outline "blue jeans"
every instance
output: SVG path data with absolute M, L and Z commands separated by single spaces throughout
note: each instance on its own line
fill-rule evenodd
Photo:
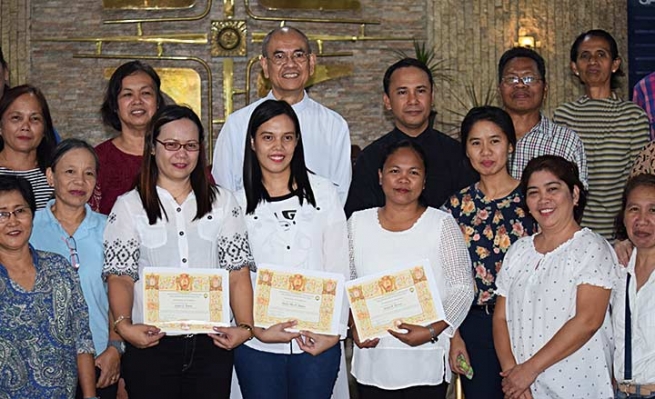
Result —
M 330 399 L 339 369 L 341 351 L 341 347 L 338 343 L 318 356 L 313 356 L 307 353 L 295 354 L 279 354 L 265 352 L 253 349 L 244 344 L 234 350 L 234 363 L 242 394 L 244 399 Z
M 650 394 L 646 396 L 647 395 L 633 394 L 627 394 L 616 389 L 615 394 L 615 399 L 650 399 L 655 398 L 655 393 Z

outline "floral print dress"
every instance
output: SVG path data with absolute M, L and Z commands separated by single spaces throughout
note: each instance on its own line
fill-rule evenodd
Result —
M 479 188 L 479 181 L 452 196 L 443 207 L 451 213 L 459 225 L 464 237 L 472 262 L 476 286 L 476 290 L 473 305 L 492 305 L 495 301 L 496 277 L 501 268 L 504 256 L 512 243 L 525 236 L 532 235 L 536 229 L 536 224 L 532 218 L 523 208 L 523 195 L 518 187 L 504 198 L 489 200 Z

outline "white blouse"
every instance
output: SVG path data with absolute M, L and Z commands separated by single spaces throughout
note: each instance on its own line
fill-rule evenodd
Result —
M 297 196 L 288 196 L 281 199 L 259 203 L 253 214 L 246 214 L 245 219 L 254 259 L 257 264 L 262 263 L 300 269 L 322 271 L 341 274 L 348 280 L 349 271 L 347 231 L 345 215 L 335 186 L 327 179 L 310 174 L 309 178 L 316 202 L 316 208 L 304 200 L 301 206 Z M 245 344 L 260 351 L 287 354 L 298 354 L 303 352 L 293 340 L 291 344 L 279 343 L 271 344 L 263 343 L 255 338 Z M 345 338 L 348 316 L 348 304 L 345 296 L 341 313 L 341 335 Z M 235 194 L 245 214 L 246 204 L 245 191 L 241 190 Z M 256 273 L 251 271 L 251 277 L 254 287 L 256 280 Z
M 519 364 L 525 362 L 537 353 L 576 313 L 577 287 L 584 284 L 612 289 L 616 281 L 616 271 L 618 264 L 614 251 L 605 239 L 585 228 L 576 232 L 572 238 L 547 254 L 540 254 L 534 247 L 534 235 L 520 239 L 510 247 L 498 276 L 496 293 L 506 298 L 506 316 L 513 355 Z M 580 349 L 547 369 L 539 375 L 530 387 L 534 399 L 571 398 L 598 399 L 613 398 L 611 375 L 612 332 L 608 309 L 603 325 Z
M 241 210 L 231 192 L 219 188 L 218 194 L 211 211 L 199 220 L 194 220 L 197 210 L 196 197 L 192 191 L 180 206 L 170 193 L 161 187 L 157 187 L 157 192 L 168 220 L 164 216 L 151 226 L 136 188 L 118 198 L 108 218 L 104 233 L 105 256 L 102 276 L 113 275 L 127 275 L 135 279 L 132 317 L 135 324 L 143 322 L 142 273 L 144 267 L 202 268 L 220 268 L 228 270 L 237 270 L 243 267 L 254 267 L 244 220 Z
M 352 278 L 361 277 L 389 270 L 415 260 L 428 259 L 433 270 L 445 312 L 447 326 L 435 344 L 429 342 L 412 348 L 391 335 L 381 338 L 377 347 L 368 349 L 353 348 L 352 373 L 359 383 L 389 390 L 406 388 L 414 386 L 435 385 L 450 381 L 451 371 L 447 360 L 451 337 L 467 315 L 473 296 L 474 285 L 469 254 L 459 227 L 450 214 L 433 208 L 427 208 L 411 228 L 400 232 L 393 232 L 383 229 L 378 220 L 378 207 L 353 213 L 348 222 L 351 244 Z
M 627 273 L 631 275 L 629 293 L 632 327 L 632 384 L 655 384 L 655 272 L 651 274 L 642 287 L 637 292 L 636 287 L 635 267 L 637 252 L 636 247 L 626 268 L 620 268 L 620 278 L 613 295 L 612 304 L 612 316 L 615 340 L 614 363 L 614 377 L 620 382 L 624 382 L 625 340 L 625 305 L 626 283 Z

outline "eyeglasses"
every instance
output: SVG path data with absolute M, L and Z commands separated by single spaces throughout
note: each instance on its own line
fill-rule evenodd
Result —
M 533 76 L 526 76 L 522 77 L 516 76 L 506 76 L 508 77 L 503 77 L 501 80 L 504 84 L 509 85 L 516 85 L 520 82 L 527 86 L 529 86 L 535 83 L 543 80 L 542 78 L 538 78 Z
M 266 58 L 270 60 L 274 64 L 279 66 L 283 65 L 290 60 L 294 63 L 299 64 L 303 64 L 308 61 L 309 53 L 302 50 L 298 50 L 288 54 L 280 51 L 273 54 L 272 57 L 264 56 Z
M 69 259 L 72 267 L 77 270 L 80 266 L 80 262 L 75 239 L 71 236 L 68 237 L 63 239 L 67 246 L 69 250 Z
M 183 144 L 177 141 L 166 141 L 166 142 L 155 139 L 155 141 L 163 145 L 165 150 L 173 152 L 178 150 L 183 147 L 187 151 L 194 152 L 199 151 L 201 147 L 200 143 L 195 141 L 187 142 Z
M 17 220 L 25 220 L 31 217 L 31 209 L 26 207 L 18 208 L 13 211 L 0 211 L 0 223 L 7 223 L 10 219 L 13 214 Z

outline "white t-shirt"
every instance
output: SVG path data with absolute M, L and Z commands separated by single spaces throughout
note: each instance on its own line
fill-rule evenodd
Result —
M 412 227 L 402 232 L 393 232 L 383 229 L 378 219 L 378 207 L 353 213 L 348 222 L 351 244 L 352 277 L 361 277 L 393 269 L 413 261 L 429 259 L 445 311 L 445 321 L 448 325 L 435 344 L 428 342 L 419 346 L 411 347 L 391 336 L 381 338 L 377 347 L 368 349 L 353 348 L 352 373 L 359 383 L 389 390 L 400 389 L 415 386 L 436 385 L 450 381 L 451 371 L 447 360 L 451 337 L 466 316 L 473 300 L 473 289 L 474 285 L 469 254 L 459 227 L 450 214 L 428 207 Z
M 194 220 L 197 210 L 196 197 L 192 191 L 183 203 L 179 206 L 171 194 L 163 188 L 157 187 L 157 193 L 169 220 L 164 216 L 151 226 L 136 188 L 118 198 L 108 218 L 104 233 L 104 244 L 105 252 L 103 275 L 128 275 L 135 280 L 132 319 L 134 323 L 143 323 L 142 273 L 144 267 L 204 268 L 220 268 L 228 270 L 237 270 L 243 267 L 254 267 L 243 215 L 232 193 L 220 188 L 211 211 L 199 220 Z
M 285 267 L 342 274 L 348 280 L 349 271 L 347 229 L 345 215 L 335 187 L 329 180 L 310 174 L 309 179 L 316 202 L 316 208 L 304 200 L 302 206 L 295 195 L 268 202 L 260 202 L 253 214 L 245 214 L 245 220 L 256 264 L 265 263 Z M 271 344 L 261 342 L 255 338 L 245 344 L 260 351 L 285 354 L 296 354 L 303 353 L 296 342 Z M 348 313 L 347 301 L 344 297 L 341 313 L 341 335 L 345 336 L 347 327 Z M 242 190 L 235 194 L 244 214 L 246 209 L 245 191 Z M 254 285 L 256 281 L 256 273 L 252 272 L 251 277 Z
M 605 239 L 586 228 L 576 232 L 572 238 L 551 252 L 544 254 L 537 252 L 533 242 L 535 235 L 520 239 L 510 247 L 496 281 L 496 294 L 506 298 L 506 316 L 513 355 L 519 364 L 531 358 L 549 341 L 576 312 L 577 287 L 583 284 L 612 289 L 616 281 L 616 269 L 618 265 L 614 251 Z M 593 399 L 613 398 L 611 379 L 611 355 L 613 347 L 612 332 L 608 309 L 605 319 L 601 327 L 580 349 L 547 369 L 538 376 L 530 388 L 534 399 L 578 398 Z
M 612 301 L 612 316 L 615 340 L 614 363 L 614 377 L 620 382 L 624 381 L 625 341 L 625 301 L 627 273 L 631 273 L 629 296 L 632 326 L 632 384 L 655 384 L 655 272 L 650 275 L 648 279 L 637 292 L 636 287 L 635 269 L 637 254 L 636 247 L 626 268 L 619 268 L 620 277 L 615 289 Z
M 345 203 L 351 180 L 352 172 L 350 153 L 351 149 L 349 130 L 347 123 L 339 114 L 311 99 L 305 92 L 303 99 L 292 106 L 299 120 L 301 130 L 305 159 L 307 168 L 316 174 L 329 180 L 336 185 L 341 203 Z M 246 137 L 250 118 L 255 108 L 266 100 L 275 99 L 271 91 L 267 96 L 229 115 L 217 139 L 213 159 L 212 174 L 217 184 L 232 191 L 237 191 L 243 188 L 243 166 Z

